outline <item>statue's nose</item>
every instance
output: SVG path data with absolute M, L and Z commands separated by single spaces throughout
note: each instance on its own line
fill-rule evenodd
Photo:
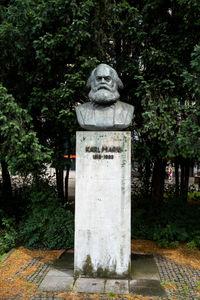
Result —
M 103 76 L 101 79 L 102 84 L 103 83 L 105 83 L 105 80 Z

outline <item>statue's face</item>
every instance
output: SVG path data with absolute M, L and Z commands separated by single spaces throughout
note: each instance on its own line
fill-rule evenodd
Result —
M 94 76 L 94 77 L 91 83 L 91 90 L 89 94 L 89 98 L 94 102 L 101 104 L 107 104 L 115 102 L 119 99 L 119 94 L 117 90 L 117 86 L 116 82 L 113 77 L 112 71 L 109 67 L 100 65 L 96 70 Z
M 104 89 L 112 91 L 113 85 L 114 85 L 112 76 L 111 71 L 109 68 L 103 67 L 100 66 L 96 71 L 94 82 L 94 87 L 98 88 L 97 89 L 97 90 Z

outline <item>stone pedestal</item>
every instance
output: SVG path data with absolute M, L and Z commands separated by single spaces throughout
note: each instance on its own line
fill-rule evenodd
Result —
M 130 132 L 89 131 L 87 132 L 77 132 L 76 141 L 76 185 L 75 208 L 75 256 L 74 267 L 75 275 L 84 275 L 89 277 L 128 278 L 130 271 L 131 250 L 130 221 L 131 181 L 131 137 Z

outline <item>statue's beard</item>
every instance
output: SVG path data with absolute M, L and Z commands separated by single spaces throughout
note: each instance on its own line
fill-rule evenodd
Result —
M 108 104 L 116 102 L 119 98 L 120 96 L 117 90 L 105 87 L 106 88 L 100 87 L 102 88 L 92 88 L 88 96 L 90 96 L 89 97 L 91 101 L 96 103 L 105 105 Z

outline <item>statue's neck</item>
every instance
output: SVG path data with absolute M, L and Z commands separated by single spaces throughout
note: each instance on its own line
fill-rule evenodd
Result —
M 116 102 L 102 104 L 94 102 L 92 102 L 92 104 L 94 108 L 95 109 L 102 110 L 106 109 L 105 110 L 110 108 L 114 108 L 117 102 L 115 101 Z

